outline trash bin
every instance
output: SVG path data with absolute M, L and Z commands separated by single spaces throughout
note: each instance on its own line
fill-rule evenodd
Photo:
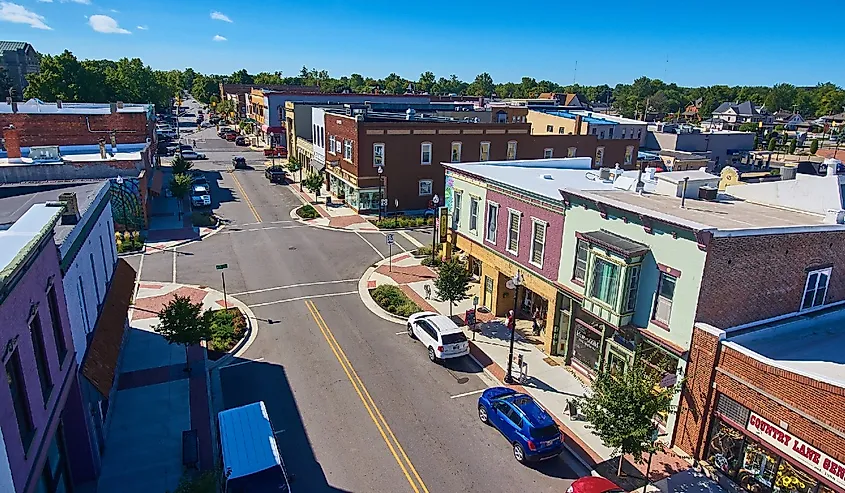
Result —
M 332 200 L 331 196 L 326 196 L 325 203 L 327 207 L 331 206 L 332 202 Z

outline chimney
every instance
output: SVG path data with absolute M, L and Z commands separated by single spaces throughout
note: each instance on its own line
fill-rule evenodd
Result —
M 98 143 L 100 154 L 101 159 L 106 159 L 106 153 L 105 140 L 101 138 L 101 139 L 98 140 Z
M 79 210 L 76 192 L 67 192 L 59 195 L 59 201 L 66 205 L 61 217 L 61 225 L 72 225 L 77 224 L 79 217 Z
M 3 134 L 5 141 L 5 145 L 7 152 L 7 157 L 10 159 L 17 159 L 21 158 L 20 139 L 19 131 L 13 126 L 11 125 L 4 130 Z
M 115 103 L 110 103 L 109 108 L 110 106 L 110 113 L 113 114 L 117 112 L 117 104 Z
M 581 134 L 582 116 L 580 115 L 576 115 L 575 120 L 575 135 L 579 135 Z

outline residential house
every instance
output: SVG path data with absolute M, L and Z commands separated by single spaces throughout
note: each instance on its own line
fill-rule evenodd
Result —
M 26 77 L 28 74 L 40 72 L 40 57 L 33 47 L 28 42 L 4 41 L 0 41 L 0 66 L 6 73 L 12 84 L 12 94 L 2 94 L 2 101 L 7 97 L 12 97 L 13 100 L 18 101 L 23 100 L 23 92 L 28 84 Z
M 725 102 L 719 105 L 712 113 L 712 119 L 722 119 L 728 127 L 725 128 L 736 130 L 743 124 L 750 123 L 762 125 L 764 127 L 772 127 L 774 120 L 772 114 L 764 107 L 755 106 L 751 101 L 746 101 L 742 103 Z
M 0 232 L 0 336 L 3 347 L 2 358 L 7 384 L 0 391 L 0 429 L 5 453 L 0 454 L 0 491 L 22 493 L 41 491 L 73 491 L 73 480 L 84 479 L 94 466 L 82 395 L 77 377 L 77 359 L 66 306 L 59 252 L 53 239 L 53 228 L 61 219 L 65 206 L 58 203 L 33 205 L 7 229 Z
M 793 131 L 798 129 L 798 127 L 805 123 L 805 119 L 800 114 L 781 110 L 773 114 L 773 123 L 776 125 L 782 125 L 787 130 Z
M 593 135 L 531 135 L 529 123 L 486 123 L 423 115 L 418 115 L 412 108 L 404 113 L 368 111 L 366 107 L 354 108 L 350 106 L 346 111 L 314 108 L 312 118 L 314 141 L 314 168 L 320 170 L 325 165 L 328 188 L 333 195 L 357 211 L 377 212 L 381 198 L 386 198 L 389 211 L 421 212 L 430 207 L 430 201 L 435 194 L 442 197 L 444 192 L 442 162 L 453 163 L 477 161 L 508 161 L 572 156 L 591 158 L 597 167 L 624 162 L 627 155 L 636 156 L 637 140 L 616 140 L 600 141 Z
M 701 121 L 700 109 L 703 103 L 703 98 L 698 98 L 691 104 L 687 105 L 685 109 L 681 114 L 684 120 L 688 122 L 697 122 Z
M 67 307 L 68 320 L 80 377 L 78 381 L 82 396 L 93 459 L 90 468 L 76 473 L 75 478 L 78 482 L 94 480 L 99 473 L 107 427 L 110 394 L 116 384 L 116 369 L 127 322 L 128 305 L 134 288 L 135 272 L 127 262 L 117 260 L 109 181 L 84 185 L 56 187 L 48 190 L 30 191 L 0 199 L 0 226 L 15 223 L 30 204 L 59 202 L 65 204 L 65 208 L 53 229 L 53 238 L 58 249 L 64 295 L 62 301 Z

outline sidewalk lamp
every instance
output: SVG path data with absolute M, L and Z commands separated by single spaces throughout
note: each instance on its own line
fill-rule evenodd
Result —
M 512 279 L 508 280 L 506 284 L 506 287 L 514 290 L 514 305 L 512 319 L 512 325 L 510 334 L 509 351 L 509 355 L 506 376 L 505 374 L 504 382 L 508 384 L 513 384 L 514 382 L 512 375 L 513 358 L 516 321 L 516 317 L 518 302 L 518 289 L 523 283 L 523 278 L 520 271 L 518 269 L 517 272 Z
M 434 220 L 432 232 L 432 263 L 434 262 L 436 243 L 437 229 L 437 208 L 440 200 L 438 195 L 436 194 L 432 197 L 432 202 L 434 210 Z
M 377 170 L 379 179 L 379 201 L 378 205 L 379 217 L 379 221 L 383 220 L 382 219 L 382 211 L 384 207 L 383 188 L 383 166 L 378 166 Z

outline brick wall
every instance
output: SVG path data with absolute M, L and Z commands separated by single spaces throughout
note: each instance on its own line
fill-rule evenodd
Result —
M 845 440 L 824 425 L 845 433 L 845 415 L 841 414 L 845 406 L 845 389 L 771 366 L 726 346 L 717 351 L 718 338 L 696 326 L 694 331 L 684 389 L 680 403 L 674 444 L 689 454 L 702 458 L 706 452 L 703 445 L 708 434 L 713 411 L 719 392 L 729 397 L 774 423 L 787 422 L 789 432 L 840 461 L 845 462 Z
M 714 238 L 709 244 L 702 280 L 698 306 L 697 320 L 718 327 L 727 328 L 799 311 L 807 278 L 807 271 L 821 267 L 833 267 L 826 298 L 826 303 L 845 300 L 845 250 L 839 247 L 845 243 L 845 232 L 817 232 L 807 233 L 765 235 L 725 238 Z
M 13 124 L 20 134 L 20 146 L 25 147 L 47 145 L 93 145 L 98 143 L 98 139 L 104 138 L 108 144 L 111 136 L 103 131 L 117 131 L 116 136 L 117 143 L 143 143 L 148 137 L 152 138 L 152 125 L 148 125 L 146 113 L 120 113 L 101 115 L 4 113 L 0 115 L 0 129 Z M 88 131 L 87 117 L 93 132 Z

